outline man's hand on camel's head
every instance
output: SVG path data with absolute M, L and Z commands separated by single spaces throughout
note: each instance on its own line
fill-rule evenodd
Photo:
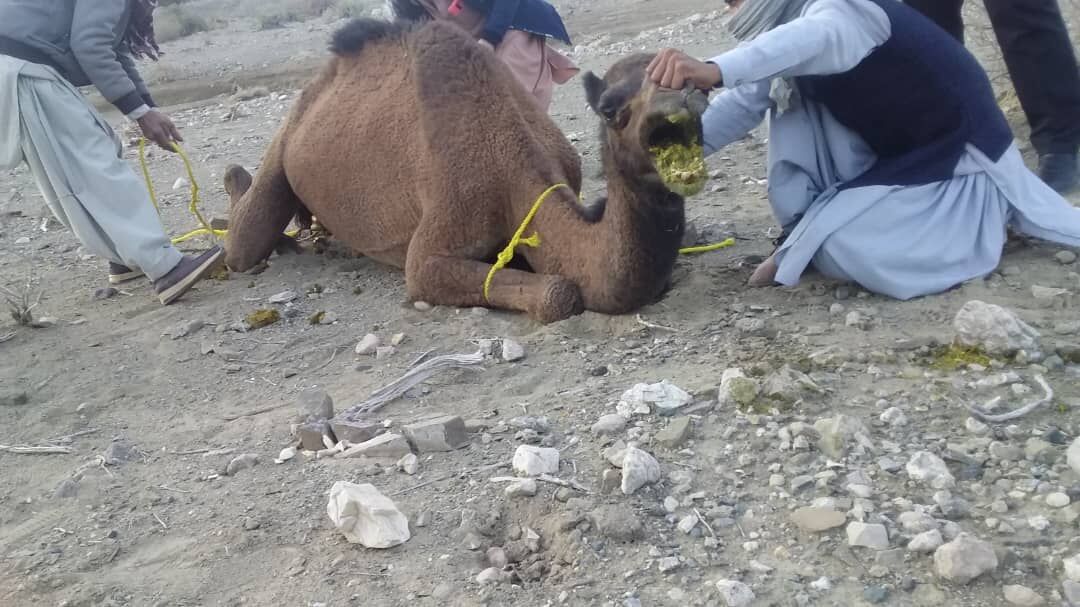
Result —
M 183 138 L 169 117 L 155 109 L 151 109 L 147 114 L 137 120 L 145 138 L 154 142 L 167 151 L 174 151 L 173 142 L 182 142 Z
M 701 90 L 710 90 L 721 83 L 722 77 L 719 67 L 712 63 L 708 63 L 697 60 L 678 50 L 672 49 L 663 49 L 653 60 L 647 68 L 647 73 L 650 79 L 661 87 L 678 90 L 684 88 L 688 83 Z

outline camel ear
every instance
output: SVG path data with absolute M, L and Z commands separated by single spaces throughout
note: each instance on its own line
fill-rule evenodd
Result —
M 588 71 L 583 76 L 584 85 L 587 103 L 594 112 L 600 113 L 598 107 L 600 98 L 606 90 L 607 86 L 603 80 L 595 75 L 592 71 Z

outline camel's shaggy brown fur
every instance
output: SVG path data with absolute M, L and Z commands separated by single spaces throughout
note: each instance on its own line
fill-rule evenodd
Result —
M 603 80 L 586 74 L 590 104 L 604 118 L 603 157 L 609 187 L 605 204 L 588 209 L 577 201 L 582 179 L 579 156 L 552 120 L 540 110 L 497 59 L 451 24 L 436 22 L 409 24 L 357 19 L 335 34 L 332 58 L 322 73 L 305 89 L 267 151 L 254 181 L 241 167 L 228 167 L 225 186 L 233 201 L 226 260 L 231 269 L 243 272 L 268 257 L 291 218 L 313 214 L 334 236 L 368 257 L 405 269 L 409 298 L 442 305 L 495 307 L 523 311 L 546 323 L 589 310 L 621 314 L 656 300 L 670 278 L 684 226 L 684 201 L 662 185 L 646 149 L 655 137 L 672 137 L 666 117 L 689 114 L 699 137 L 704 94 L 658 90 L 642 78 L 649 56 L 629 57 L 611 69 Z M 487 303 L 482 288 L 496 253 L 504 247 L 537 198 L 549 185 L 569 184 L 548 198 L 526 234 L 539 233 L 541 247 L 518 249 L 533 272 L 507 268 L 496 274 Z

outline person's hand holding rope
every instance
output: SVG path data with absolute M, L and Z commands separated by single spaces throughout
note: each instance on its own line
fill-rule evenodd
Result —
M 182 137 L 172 121 L 167 115 L 155 109 L 152 109 L 137 120 L 144 137 L 167 151 L 174 152 L 174 143 L 183 141 Z

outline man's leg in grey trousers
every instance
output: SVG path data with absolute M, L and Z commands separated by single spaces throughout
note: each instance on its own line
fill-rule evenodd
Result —
M 126 162 L 119 156 L 120 146 L 114 135 L 86 102 L 60 83 L 43 79 L 19 78 L 19 93 L 23 153 L 49 205 L 60 220 L 68 225 L 89 251 L 108 260 L 142 270 L 152 281 L 162 277 L 180 262 L 182 255 L 171 243 L 150 200 L 145 186 Z

